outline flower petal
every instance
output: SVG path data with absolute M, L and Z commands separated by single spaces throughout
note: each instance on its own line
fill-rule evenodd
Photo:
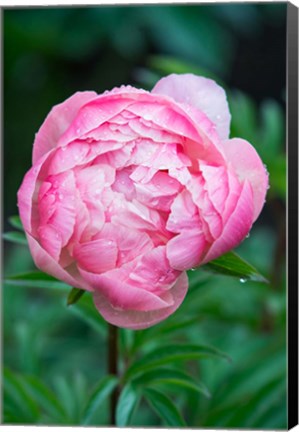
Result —
M 188 288 L 188 279 L 186 274 L 184 271 L 178 278 L 171 290 L 171 294 L 173 298 L 173 305 L 158 310 L 144 311 L 122 310 L 113 307 L 106 297 L 98 291 L 93 295 L 95 305 L 104 318 L 106 320 L 110 323 L 117 326 L 136 330 L 150 327 L 165 319 L 174 312 L 180 306 L 184 299 Z
M 216 258 L 237 246 L 243 240 L 250 230 L 253 222 L 253 197 L 251 185 L 248 180 L 245 180 L 238 202 L 233 212 L 230 216 L 225 226 L 221 235 L 212 245 L 202 263 L 205 263 Z
M 84 289 L 91 291 L 93 290 L 92 288 L 79 274 L 70 272 L 60 266 L 56 260 L 52 258 L 44 248 L 39 244 L 37 240 L 33 238 L 30 234 L 26 233 L 27 238 L 29 247 L 34 261 L 37 267 L 41 270 L 47 273 L 71 286 Z
M 170 240 L 167 244 L 167 257 L 169 261 L 172 268 L 183 271 L 183 270 L 187 270 L 197 266 L 200 264 L 202 256 L 207 246 L 207 242 L 205 237 L 203 233 L 193 230 L 185 230 L 180 234 Z
M 33 165 L 42 156 L 56 146 L 61 135 L 65 132 L 72 122 L 80 108 L 85 104 L 97 96 L 96 92 L 90 91 L 78 92 L 73 95 L 62 103 L 54 106 L 46 118 L 36 135 L 33 150 Z
M 89 272 L 95 273 L 99 274 L 110 270 L 115 268 L 117 259 L 118 251 L 117 245 L 114 241 L 105 239 L 100 239 L 80 244 L 77 244 L 74 248 L 73 256 L 77 261 L 79 267 Z
M 259 156 L 253 146 L 245 140 L 239 138 L 236 138 L 225 141 L 222 145 L 228 161 L 236 173 L 242 184 L 246 179 L 250 182 L 253 191 L 254 209 L 254 221 L 256 220 L 262 209 L 264 204 L 268 185 L 268 174 Z
M 176 102 L 188 104 L 204 112 L 207 116 L 216 126 L 220 139 L 226 139 L 229 137 L 230 123 L 231 118 L 225 92 L 215 81 L 202 77 L 191 74 L 172 74 L 159 80 L 152 90 L 153 93 L 163 94 L 172 97 Z
M 158 296 L 144 288 L 136 287 L 126 281 L 132 269 L 132 263 L 129 264 L 102 274 L 91 273 L 80 268 L 79 270 L 84 279 L 93 287 L 95 291 L 100 293 L 106 297 L 108 301 L 112 304 L 114 308 L 118 308 L 124 310 L 147 311 L 160 309 L 171 306 L 173 304 L 173 300 L 167 291 L 164 299 L 162 295 Z

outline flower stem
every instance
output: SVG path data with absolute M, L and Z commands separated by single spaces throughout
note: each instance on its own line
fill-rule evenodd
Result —
M 118 376 L 118 330 L 116 326 L 109 324 L 108 347 L 108 370 L 109 374 L 113 375 Z M 118 397 L 119 392 L 117 387 L 112 393 L 110 399 L 110 418 L 111 426 L 116 426 L 116 409 Z

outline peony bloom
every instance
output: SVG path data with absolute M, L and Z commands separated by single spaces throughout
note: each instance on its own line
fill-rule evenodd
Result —
M 177 309 L 186 295 L 188 284 L 186 270 L 207 262 L 237 246 L 247 235 L 263 206 L 269 178 L 255 149 L 246 141 L 239 138 L 229 139 L 230 115 L 225 93 L 214 81 L 190 74 L 180 75 L 173 74 L 160 80 L 150 92 L 124 85 L 99 95 L 93 92 L 79 92 L 52 109 L 36 135 L 33 150 L 33 163 L 18 192 L 19 211 L 34 261 L 39 268 L 72 286 L 91 291 L 97 308 L 107 321 L 118 326 L 135 329 L 146 328 L 164 319 Z

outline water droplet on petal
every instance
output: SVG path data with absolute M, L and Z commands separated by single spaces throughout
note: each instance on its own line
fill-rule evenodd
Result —
M 196 271 L 196 268 L 192 268 L 189 270 L 193 271 Z
M 250 237 L 250 233 L 249 232 L 246 236 L 246 238 L 249 238 Z
M 245 278 L 240 278 L 240 282 L 243 283 L 244 283 L 248 280 Z

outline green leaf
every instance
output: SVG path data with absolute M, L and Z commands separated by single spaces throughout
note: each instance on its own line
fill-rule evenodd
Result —
M 228 359 L 228 356 L 220 351 L 208 346 L 188 344 L 182 345 L 171 345 L 160 347 L 148 353 L 142 358 L 136 361 L 126 371 L 124 378 L 127 379 L 143 374 L 151 369 L 155 369 L 159 366 L 170 364 L 174 361 L 195 359 L 211 357 L 219 357 Z
M 26 237 L 23 233 L 14 231 L 10 231 L 3 234 L 3 238 L 8 241 L 19 244 L 24 245 L 28 245 Z
M 113 375 L 109 375 L 104 377 L 96 387 L 86 405 L 83 413 L 83 417 L 82 424 L 88 425 L 95 411 L 100 408 L 101 405 L 105 398 L 109 396 L 116 386 L 119 380 Z
M 202 267 L 202 269 L 215 273 L 230 276 L 239 278 L 242 283 L 248 280 L 252 281 L 268 283 L 267 279 L 263 276 L 250 264 L 237 255 L 236 253 L 231 251 L 225 254 L 214 260 L 209 262 Z
M 132 416 L 133 412 L 139 401 L 140 397 L 139 393 L 137 392 L 135 387 L 131 383 L 127 383 L 124 387 L 119 397 L 117 406 L 116 411 L 116 426 L 121 427 L 129 425 L 130 420 Z
M 75 304 L 83 295 L 86 291 L 82 289 L 76 288 L 72 288 L 68 295 L 67 300 L 67 305 L 69 306 Z
M 182 388 L 204 394 L 206 397 L 210 397 L 210 393 L 204 384 L 201 383 L 194 380 L 194 378 L 184 372 L 177 369 L 169 368 L 160 368 L 150 371 L 146 372 L 139 377 L 134 380 L 135 385 L 140 385 L 165 384 L 165 383 L 178 388 Z
M 35 422 L 39 415 L 39 410 L 37 404 L 23 386 L 19 376 L 6 368 L 4 370 L 4 401 L 9 401 L 15 408 L 18 412 L 19 420 L 26 422 Z
M 94 328 L 94 330 L 100 333 L 105 337 L 107 332 L 107 324 L 98 311 L 95 307 L 90 293 L 86 292 L 86 294 L 82 297 L 80 302 L 73 304 L 71 308 L 67 308 L 68 312 L 72 313 Z
M 160 418 L 165 421 L 167 425 L 172 426 L 182 427 L 186 427 L 186 424 L 182 416 L 177 409 L 173 402 L 161 392 L 154 389 L 145 389 L 144 394 L 146 398 L 150 405 Z
M 58 422 L 65 417 L 65 413 L 63 408 L 52 391 L 47 388 L 37 377 L 33 376 L 26 376 L 23 380 L 24 386 L 30 395 L 36 400 L 46 413 L 52 417 L 52 418 Z
M 43 272 L 39 271 L 33 271 L 35 272 L 30 272 L 6 277 L 5 282 L 10 285 L 22 286 L 26 287 L 35 288 L 41 288 L 52 289 L 65 290 L 70 288 L 70 286 Z
M 20 229 L 18 230 L 24 231 L 24 230 L 20 217 L 17 215 L 13 216 L 11 216 L 8 220 L 11 225 L 15 228 Z

